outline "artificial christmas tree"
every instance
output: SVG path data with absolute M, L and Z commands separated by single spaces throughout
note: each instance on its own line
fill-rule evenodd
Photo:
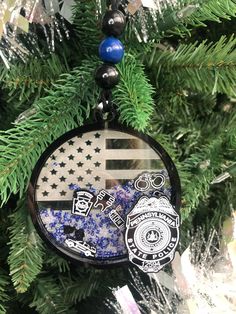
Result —
M 101 21 L 107 5 L 106 1 L 76 1 L 72 3 L 53 1 L 18 1 L 1 1 L 0 26 L 1 85 L 0 184 L 1 209 L 0 240 L 0 312 L 58 313 L 103 312 L 102 302 L 110 293 L 109 288 L 127 284 L 129 276 L 127 267 L 103 270 L 72 264 L 57 255 L 43 243 L 34 228 L 25 200 L 26 192 L 33 168 L 44 150 L 55 140 L 67 131 L 94 122 L 94 109 L 100 101 L 100 90 L 95 84 L 94 73 L 100 62 L 98 58 L 98 46 L 103 37 L 101 30 Z M 180 251 L 187 247 L 191 241 L 186 235 L 200 226 L 204 228 L 205 238 L 209 237 L 211 226 L 220 232 L 223 221 L 235 208 L 235 152 L 236 143 L 235 112 L 235 66 L 236 60 L 234 30 L 235 24 L 236 4 L 234 0 L 181 1 L 137 1 L 119 1 L 119 8 L 126 17 L 126 30 L 120 40 L 125 45 L 125 58 L 117 67 L 121 81 L 112 91 L 112 100 L 116 106 L 120 122 L 139 131 L 144 131 L 160 143 L 175 162 L 181 179 L 183 193 L 181 214 L 182 226 Z M 230 254 L 236 254 L 231 245 Z

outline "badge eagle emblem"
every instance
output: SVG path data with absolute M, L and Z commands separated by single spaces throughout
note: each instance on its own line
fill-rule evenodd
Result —
M 143 272 L 157 272 L 174 258 L 174 254 L 179 238 L 179 215 L 178 215 L 169 201 L 166 197 L 162 197 L 158 198 L 153 196 L 151 197 L 143 196 L 138 201 L 132 210 L 127 216 L 126 227 L 125 240 L 129 255 L 129 260 L 140 268 Z

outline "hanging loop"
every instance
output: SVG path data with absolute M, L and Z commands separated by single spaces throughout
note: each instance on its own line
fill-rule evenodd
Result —
M 120 0 L 111 0 L 111 9 L 114 10 L 118 10 L 118 9 L 120 5 Z
M 94 112 L 94 117 L 96 121 L 100 120 L 107 121 L 111 121 L 115 119 L 116 115 L 116 110 L 112 101 L 112 94 L 111 90 L 102 90 L 99 100 L 98 104 L 95 109 Z
M 112 109 L 113 104 L 112 103 L 112 94 L 111 90 L 102 90 L 100 97 L 100 101 L 98 107 L 100 104 L 100 107 L 104 114 L 105 113 L 110 112 Z

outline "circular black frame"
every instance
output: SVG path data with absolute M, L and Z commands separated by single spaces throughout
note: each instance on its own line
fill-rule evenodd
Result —
M 27 193 L 28 206 L 34 225 L 40 236 L 50 247 L 63 257 L 73 262 L 87 263 L 99 267 L 105 267 L 124 264 L 124 263 L 128 262 L 128 254 L 117 257 L 113 257 L 105 259 L 92 259 L 85 257 L 81 257 L 58 244 L 56 240 L 48 236 L 48 232 L 46 230 L 40 217 L 37 203 L 35 198 L 36 194 L 36 186 L 38 178 L 46 161 L 53 152 L 66 141 L 79 134 L 88 132 L 108 129 L 123 132 L 138 137 L 148 144 L 160 157 L 166 167 L 169 177 L 172 190 L 170 203 L 175 207 L 175 210 L 179 213 L 181 201 L 181 188 L 179 176 L 176 168 L 172 160 L 162 146 L 149 136 L 126 127 L 115 122 L 105 123 L 107 122 L 101 122 L 92 125 L 88 125 L 71 130 L 61 136 L 50 145 L 48 147 L 41 156 L 35 166 L 31 177 Z

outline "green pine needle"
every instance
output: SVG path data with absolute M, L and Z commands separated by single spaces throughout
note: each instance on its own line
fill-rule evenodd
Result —
M 46 147 L 55 139 L 67 131 L 83 123 L 84 119 L 89 116 L 90 108 L 96 104 L 98 97 L 98 91 L 95 85 L 92 74 L 96 65 L 96 61 L 85 61 L 80 67 L 68 74 L 61 75 L 61 78 L 53 86 L 46 97 L 39 99 L 33 106 L 33 113 L 20 123 L 16 124 L 14 128 L 0 132 L 0 198 L 3 204 L 6 202 L 12 193 L 20 192 L 20 197 L 22 196 L 27 186 L 33 168 L 36 162 Z
M 76 0 L 75 3 L 73 13 L 73 21 L 75 28 L 75 30 L 78 36 L 78 40 L 82 50 L 85 54 L 90 55 L 97 52 L 99 43 L 102 37 L 102 34 L 100 28 L 100 22 L 101 14 L 98 2 L 95 0 L 86 1 L 88 0 L 79 0 L 81 1 Z
M 12 278 L 13 285 L 18 293 L 24 293 L 29 287 L 33 280 L 34 280 L 41 270 L 43 261 L 43 248 L 42 243 L 39 237 L 32 224 L 32 221 L 29 214 L 24 201 L 20 201 L 18 205 L 17 211 L 10 216 L 12 224 L 9 228 L 10 234 L 10 252 L 8 260 L 9 265 L 10 269 L 10 274 Z
M 236 39 L 233 35 L 228 41 L 223 35 L 217 43 L 208 43 L 204 41 L 200 44 L 196 43 L 192 44 L 180 44 L 176 51 L 168 51 L 170 50 L 161 51 L 154 48 L 152 55 L 146 56 L 146 60 L 150 68 L 156 75 L 157 86 L 159 77 L 166 75 L 182 88 L 188 88 L 195 91 L 207 93 L 209 92 L 213 94 L 218 93 L 225 93 L 229 95 L 236 95 L 236 89 L 235 85 L 236 77 L 236 51 L 234 48 L 236 43 Z
M 156 16 L 156 21 L 153 22 L 157 24 L 158 31 L 160 32 L 156 34 L 156 38 L 164 37 L 166 35 L 174 34 L 183 37 L 187 35 L 191 35 L 191 29 L 202 26 L 206 26 L 206 22 L 211 21 L 221 23 L 223 19 L 230 19 L 236 16 L 236 0 L 181 0 L 174 6 L 169 6 L 163 9 L 163 16 Z
M 210 21 L 221 22 L 221 19 L 229 19 L 236 16 L 236 1 L 234 0 L 210 0 L 206 1 L 202 1 L 202 2 L 199 6 L 198 10 L 195 11 L 190 17 L 185 20 L 185 22 L 190 24 L 193 26 L 205 26 L 207 25 L 202 22 L 205 21 Z
M 126 123 L 135 129 L 144 131 L 147 127 L 154 110 L 154 103 L 152 97 L 154 91 L 145 74 L 143 66 L 137 58 L 129 53 L 126 53 L 124 60 L 118 67 L 120 74 L 121 78 L 118 87 L 114 89 L 114 101 L 118 107 L 119 116 L 122 123 Z
M 77 276 L 77 278 L 73 280 L 72 279 L 68 280 L 67 278 L 61 278 L 61 283 L 64 289 L 64 300 L 70 303 L 77 303 L 84 299 L 85 299 L 90 296 L 101 288 L 102 284 L 101 278 L 101 274 L 96 274 L 96 272 L 92 270 L 91 270 L 90 274 L 88 273 L 84 275 L 86 276 Z
M 10 299 L 7 293 L 9 282 L 9 277 L 7 275 L 6 271 L 2 269 L 0 269 L 0 314 L 3 314 L 7 313 L 6 305 L 5 303 L 10 300 Z
M 222 148 L 222 138 L 219 137 L 209 145 L 202 147 L 200 152 L 193 154 L 182 162 L 182 172 L 188 175 L 184 178 L 182 178 L 183 192 L 182 206 L 181 213 L 182 220 L 189 218 L 190 212 L 192 215 L 196 211 L 197 207 L 201 201 L 207 198 L 210 187 L 210 184 L 214 177 L 216 173 L 220 168 L 224 159 L 221 154 Z M 192 166 L 195 164 L 195 167 Z
M 44 263 L 47 270 L 49 266 L 50 267 L 57 268 L 61 273 L 66 272 L 70 270 L 69 266 L 69 262 L 67 260 L 53 252 L 50 248 L 48 248 L 44 257 Z
M 62 290 L 60 284 L 58 284 L 57 279 L 52 276 L 45 275 L 40 278 L 36 280 L 34 286 L 31 291 L 33 298 L 32 302 L 29 305 L 30 307 L 35 309 L 39 314 L 60 314 L 64 313 L 69 314 L 75 314 L 75 311 L 72 312 L 70 309 L 71 305 L 68 301 L 63 302 L 64 295 Z
M 12 102 L 17 99 L 18 100 L 14 104 L 15 109 L 17 109 L 25 103 L 30 101 L 31 103 L 41 97 L 45 89 L 51 87 L 52 83 L 53 83 L 59 78 L 60 74 L 67 72 L 69 69 L 66 63 L 62 63 L 60 59 L 57 55 L 53 54 L 47 58 L 29 59 L 26 65 L 21 63 L 12 65 L 11 66 L 10 70 L 2 67 L 0 74 L 0 78 L 1 84 L 3 89 L 7 89 L 9 97 L 8 100 L 12 107 Z

